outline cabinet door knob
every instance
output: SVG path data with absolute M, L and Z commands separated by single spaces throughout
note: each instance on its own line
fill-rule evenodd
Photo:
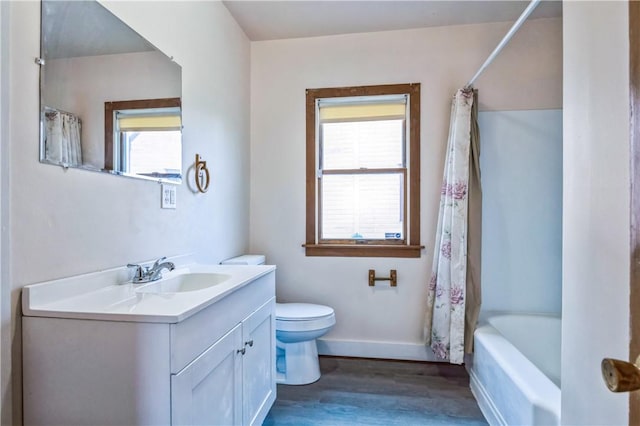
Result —
M 237 353 L 241 353 L 243 355 L 245 354 L 246 350 L 245 348 L 241 348 L 243 349 L 239 349 L 238 348 Z
M 254 340 L 251 340 L 247 341 L 244 343 L 246 347 L 248 345 L 250 347 L 252 347 L 254 342 L 252 341 Z

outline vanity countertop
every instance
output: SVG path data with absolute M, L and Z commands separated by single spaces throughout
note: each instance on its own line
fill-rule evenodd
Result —
M 255 280 L 275 270 L 276 266 L 268 265 L 243 266 L 227 265 L 205 265 L 193 264 L 165 273 L 163 279 L 154 283 L 172 279 L 183 274 L 228 274 L 229 278 L 213 286 L 194 291 L 174 292 L 144 292 L 143 287 L 155 283 L 141 284 L 133 284 L 129 281 L 125 283 L 126 270 L 122 268 L 24 286 L 22 293 L 22 308 L 24 316 L 139 322 L 168 323 L 178 323 Z

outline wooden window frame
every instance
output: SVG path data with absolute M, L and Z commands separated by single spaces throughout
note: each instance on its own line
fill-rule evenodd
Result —
M 420 245 L 420 83 L 310 89 L 306 89 L 306 241 L 304 245 L 307 256 L 364 257 L 388 257 L 419 258 L 424 247 Z M 394 241 L 372 240 L 348 240 L 325 242 L 319 240 L 318 214 L 320 206 L 317 188 L 320 184 L 317 174 L 318 157 L 316 135 L 316 105 L 318 99 L 345 97 L 391 95 L 401 95 L 408 94 L 409 115 L 408 154 L 407 174 L 405 176 L 405 224 L 405 243 L 399 244 Z

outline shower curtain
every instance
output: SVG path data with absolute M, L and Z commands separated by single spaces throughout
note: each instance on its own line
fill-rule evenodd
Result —
M 425 338 L 437 359 L 456 364 L 463 364 L 464 353 L 472 351 L 473 333 L 480 309 L 480 251 L 481 197 L 479 159 L 479 132 L 477 124 L 477 91 L 470 89 L 459 89 L 452 102 L 450 127 L 436 234 L 432 272 L 428 287 L 427 310 L 425 321 Z
M 81 139 L 81 120 L 73 114 L 46 108 L 44 115 L 45 139 L 44 143 L 45 151 L 45 159 L 51 162 L 67 166 L 78 166 L 82 165 Z

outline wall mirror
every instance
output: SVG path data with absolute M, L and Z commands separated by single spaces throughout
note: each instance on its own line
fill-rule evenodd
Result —
M 119 175 L 179 183 L 182 176 L 181 67 L 96 1 L 76 1 L 42 0 L 41 5 L 40 108 L 40 162 L 65 167 L 70 167 Z

